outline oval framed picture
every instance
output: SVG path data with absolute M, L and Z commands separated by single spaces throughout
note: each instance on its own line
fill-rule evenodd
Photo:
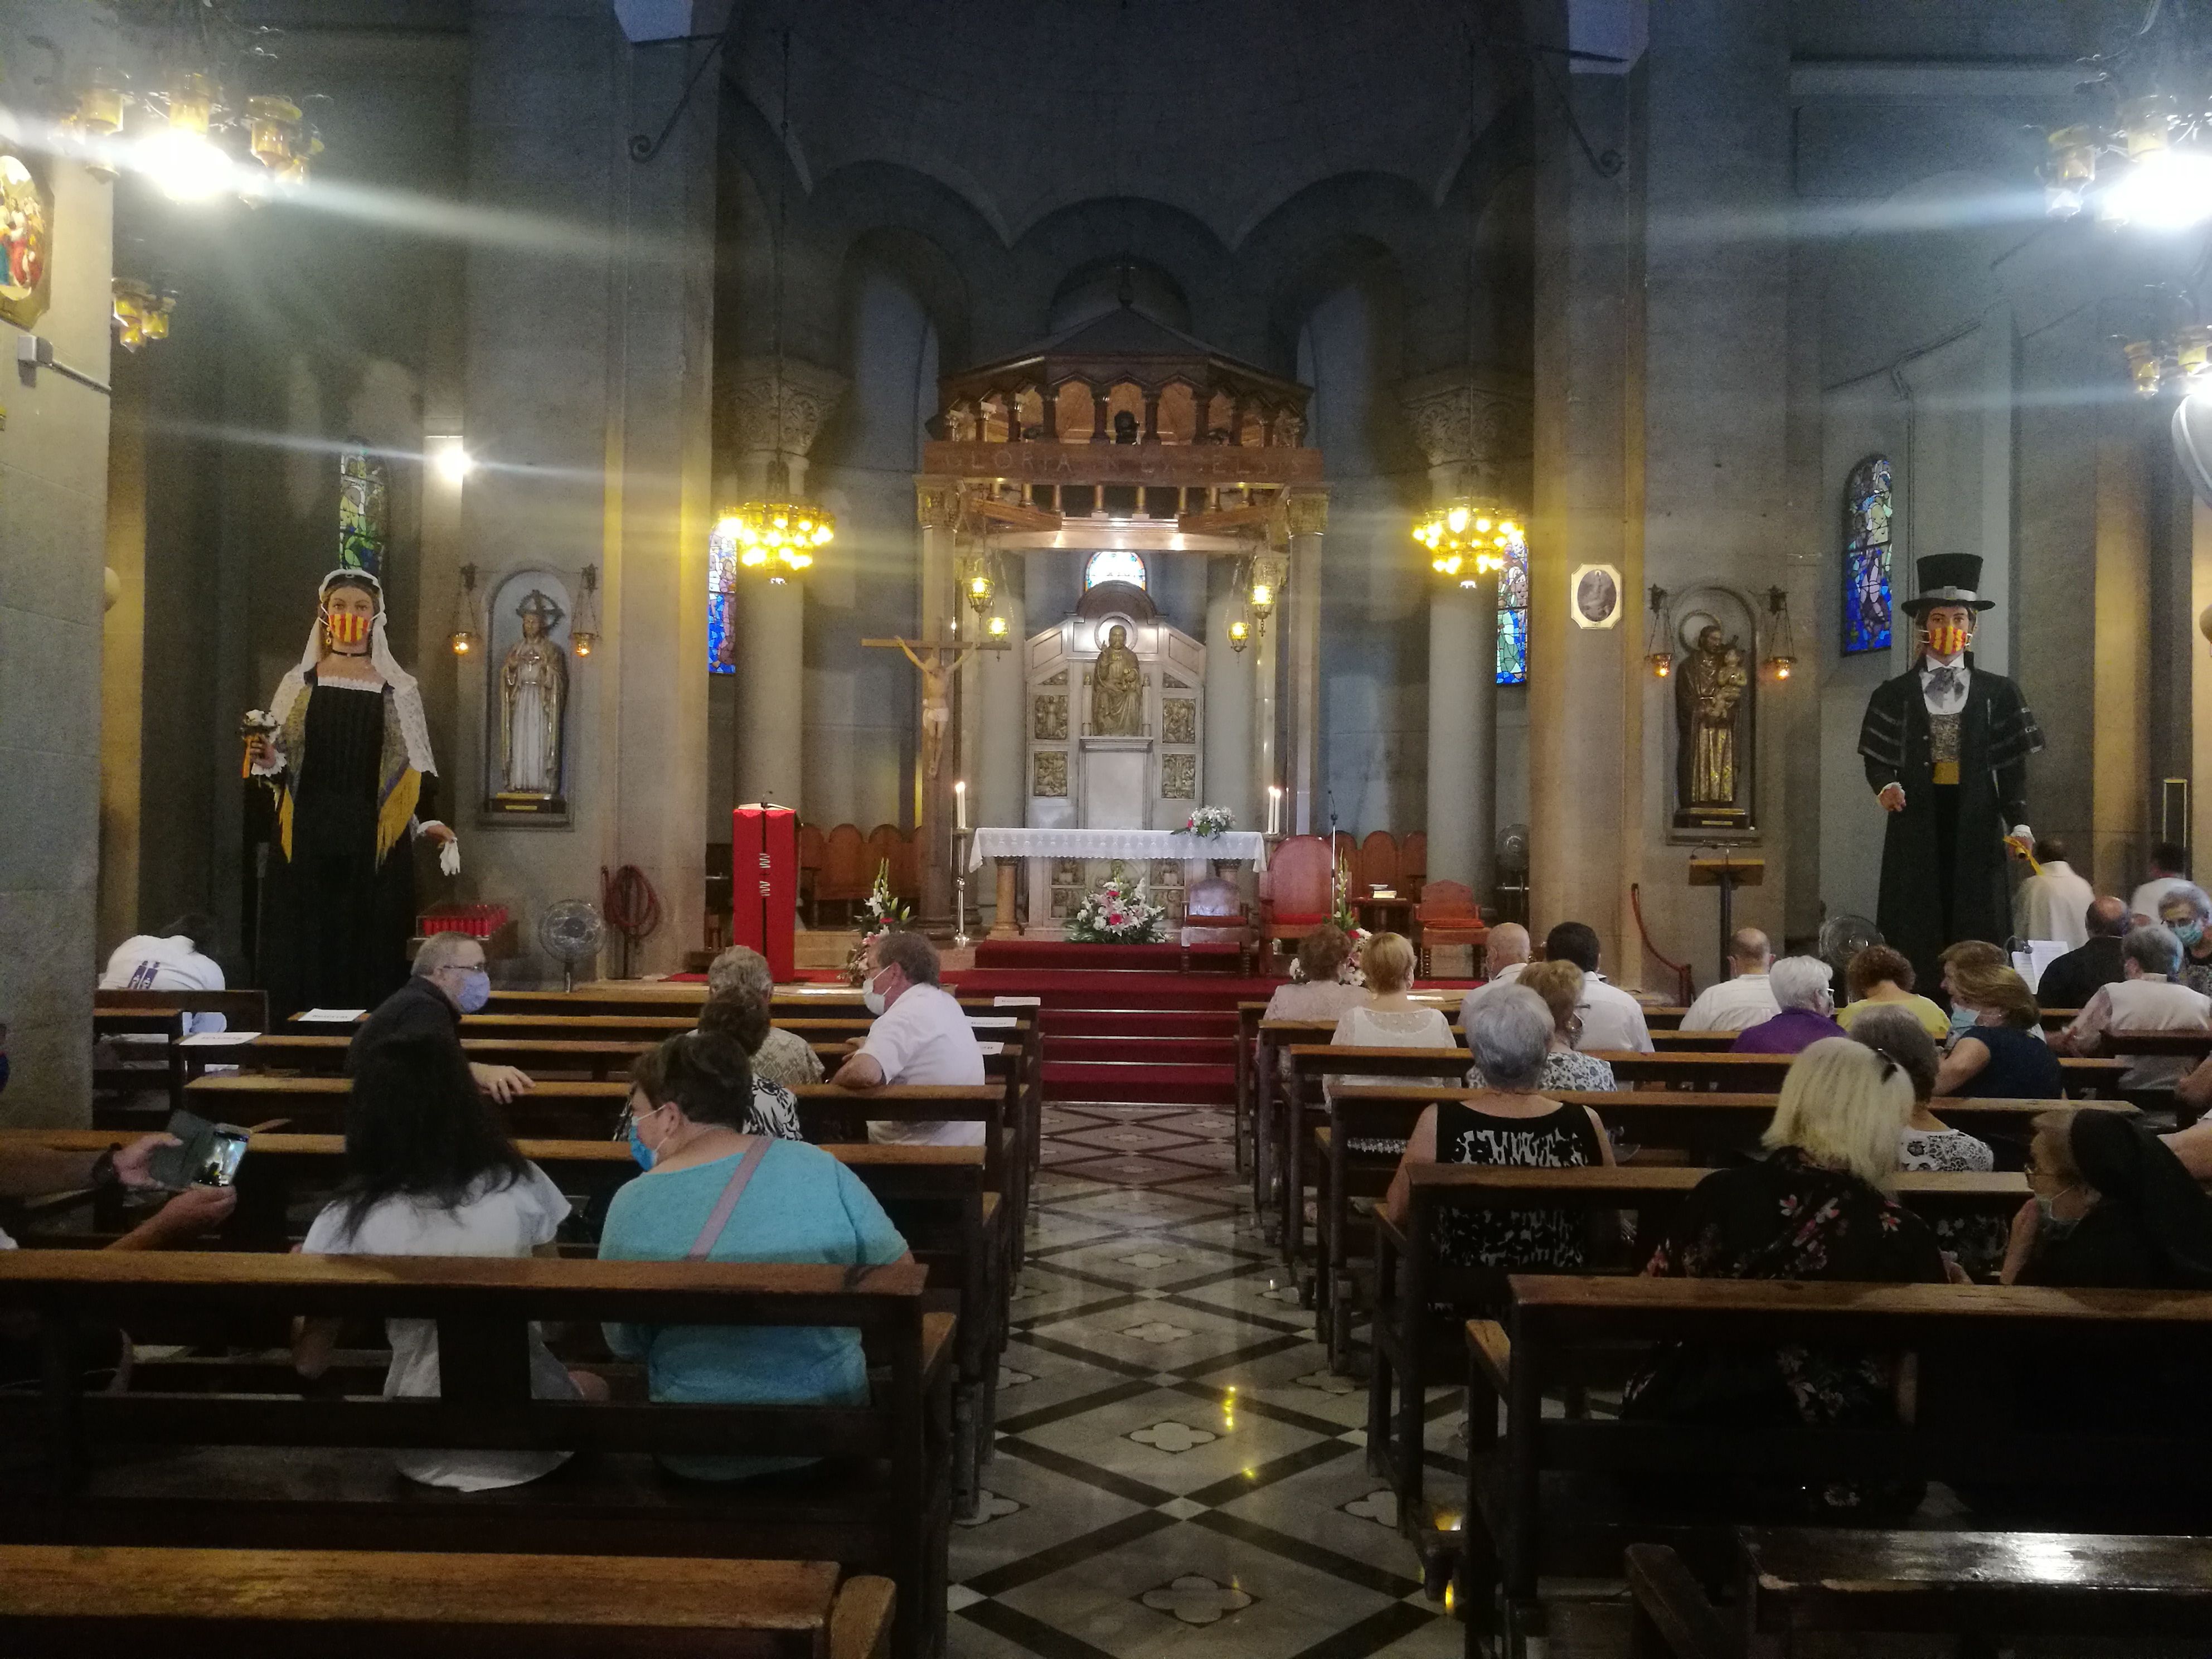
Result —
M 1607 629 L 1616 626 L 1621 612 L 1621 580 L 1617 568 L 1608 564 L 1585 564 L 1576 568 L 1570 577 L 1571 610 L 1577 625 L 1585 629 Z

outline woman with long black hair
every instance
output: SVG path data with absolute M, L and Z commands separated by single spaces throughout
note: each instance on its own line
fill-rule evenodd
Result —
M 311 1227 L 302 1249 L 306 1254 L 515 1257 L 553 1254 L 556 1237 L 571 1206 L 558 1188 L 507 1139 L 454 1045 L 404 1036 L 372 1047 L 357 1062 L 346 1115 L 347 1179 Z M 566 1452 L 425 1451 L 399 1453 L 400 1473 L 423 1484 L 471 1491 L 523 1484 L 559 1467 Z M 386 1397 L 435 1397 L 439 1394 L 438 1343 L 434 1321 L 395 1319 L 386 1322 L 392 1358 L 385 1384 Z M 532 1329 L 530 1356 L 533 1396 L 543 1399 L 605 1398 L 602 1379 L 564 1370 Z M 327 1364 L 337 1322 L 309 1321 L 295 1340 L 295 1367 L 307 1378 L 319 1377 Z

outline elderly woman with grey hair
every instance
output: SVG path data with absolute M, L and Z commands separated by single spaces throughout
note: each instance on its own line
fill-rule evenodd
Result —
M 1553 1012 L 1538 994 L 1515 984 L 1494 990 L 1463 1017 L 1468 1043 L 1482 1085 L 1470 1100 L 1432 1103 L 1420 1115 L 1389 1189 L 1385 1214 L 1401 1225 L 1410 1210 L 1410 1169 L 1426 1163 L 1556 1168 L 1611 1164 L 1614 1159 L 1603 1126 L 1589 1108 L 1561 1104 L 1538 1091 L 1554 1030 Z M 1583 1217 L 1571 1211 L 1455 1210 L 1443 1215 L 1438 1245 L 1445 1260 L 1459 1266 L 1509 1271 L 1577 1271 L 1585 1262 L 1587 1234 Z
M 708 975 L 709 997 L 716 1001 L 734 1002 L 748 1011 L 755 1004 L 765 1021 L 774 994 L 774 981 L 765 957 L 741 945 L 722 951 L 712 962 Z M 749 1055 L 755 1078 L 788 1089 L 823 1080 L 825 1069 L 811 1047 L 799 1033 L 769 1026 L 762 1044 Z
M 1769 970 L 1769 984 L 1779 1010 L 1774 1017 L 1741 1030 L 1732 1045 L 1732 1052 L 1776 1054 L 1796 1054 L 1814 1042 L 1847 1035 L 1834 1019 L 1832 969 L 1819 957 L 1792 956 L 1774 962 Z
M 2212 996 L 2212 899 L 2201 886 L 2183 882 L 2169 889 L 2158 902 L 2159 921 L 2181 945 L 2179 966 L 2172 972 L 2174 981 L 2200 994 Z

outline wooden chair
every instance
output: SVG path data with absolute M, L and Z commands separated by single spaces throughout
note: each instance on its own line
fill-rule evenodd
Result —
M 1414 910 L 1420 973 L 1425 978 L 1431 974 L 1431 952 L 1438 945 L 1468 945 L 1476 954 L 1476 967 L 1488 933 L 1470 888 L 1464 884 L 1449 879 L 1425 883 L 1420 901 Z
M 1360 893 L 1365 894 L 1378 887 L 1398 889 L 1401 885 L 1401 854 L 1398 842 L 1388 831 L 1377 830 L 1370 833 L 1361 844 L 1355 867 Z
M 1261 938 L 1267 943 L 1271 961 L 1281 940 L 1297 941 L 1331 919 L 1332 874 L 1328 843 L 1316 836 L 1298 836 L 1285 839 L 1271 855 L 1267 870 L 1261 877 Z
M 802 823 L 797 829 L 796 844 L 799 879 L 799 902 L 802 914 L 811 916 L 816 898 L 815 889 L 822 872 L 825 854 L 824 836 L 820 825 Z
M 587 1659 L 647 1659 L 709 1652 L 732 1659 L 866 1659 L 887 1651 L 895 1587 L 884 1578 L 857 1576 L 840 1589 L 835 1562 L 718 1561 L 669 1558 L 393 1553 L 369 1560 L 352 1552 L 134 1547 L 94 1551 L 58 1546 L 0 1547 L 0 1624 L 9 1631 L 9 1650 L 26 1658 L 126 1659 L 127 1656 L 296 1651 L 351 1659 L 400 1652 L 433 1659 L 532 1659 L 551 1650 Z
M 824 903 L 842 905 L 848 926 L 855 908 L 870 896 L 876 869 L 866 841 L 855 825 L 842 823 L 830 830 L 824 840 L 822 867 L 814 889 L 814 902 L 809 915 L 809 927 L 818 927 L 820 906 Z
M 1400 848 L 1399 875 L 1401 890 L 1417 902 L 1422 896 L 1427 875 L 1426 867 L 1427 837 L 1425 831 L 1412 831 L 1406 836 Z
M 1190 951 L 1194 945 L 1232 945 L 1237 947 L 1239 974 L 1250 973 L 1251 930 L 1248 911 L 1234 879 L 1211 877 L 1191 884 L 1186 890 L 1186 921 L 1180 933 L 1182 972 L 1191 972 Z

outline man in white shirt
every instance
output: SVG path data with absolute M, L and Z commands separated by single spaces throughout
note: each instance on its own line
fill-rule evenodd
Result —
M 1680 1029 L 1688 1031 L 1741 1031 L 1774 1018 L 1781 1010 L 1767 975 L 1772 958 L 1771 942 L 1761 930 L 1742 927 L 1731 935 L 1729 957 L 1733 976 L 1702 991 L 1686 1011 Z
M 2053 1051 L 2064 1054 L 2094 1055 L 2101 1051 L 2103 1033 L 2113 1030 L 2197 1030 L 2212 1029 L 2212 999 L 2172 981 L 2172 975 L 2179 970 L 2182 952 L 2178 939 L 2163 926 L 2133 928 L 2122 940 L 2124 980 L 2100 987 L 2069 1027 L 2049 1040 Z M 2181 1057 L 2141 1056 L 2120 1080 L 2123 1090 L 2172 1088 L 2190 1070 L 2190 1061 Z
M 2172 889 L 2190 884 L 2185 872 L 2187 851 L 2177 843 L 2164 841 L 2154 846 L 2149 855 L 2150 878 L 2136 889 L 2129 902 L 2132 927 L 2148 926 L 2159 922 L 2162 901 Z
M 2072 871 L 2066 860 L 2067 848 L 2055 838 L 2036 842 L 2033 851 L 2039 872 L 2022 883 L 2014 897 L 2014 932 L 2021 939 L 2062 941 L 2069 951 L 2078 949 L 2087 941 L 2086 913 L 2097 896 L 2090 883 Z
M 1574 1046 L 1583 1052 L 1616 1051 L 1651 1052 L 1654 1048 L 1640 1003 L 1633 996 L 1607 981 L 1598 971 L 1600 945 L 1595 930 L 1580 922 L 1565 922 L 1554 927 L 1547 936 L 1546 958 L 1572 962 L 1584 971 L 1584 985 L 1577 1010 L 1582 1029 Z
M 204 952 L 204 945 L 215 940 L 216 927 L 210 916 L 188 913 L 156 932 L 127 938 L 112 954 L 97 988 L 103 990 L 182 992 L 224 990 L 227 983 L 222 968 Z M 221 1013 L 188 1013 L 183 1018 L 185 1035 L 225 1030 L 228 1021 Z
M 939 955 L 927 937 L 918 933 L 894 931 L 879 935 L 870 947 L 864 988 L 870 1012 L 877 1016 L 866 1036 L 831 1080 L 841 1086 L 859 1091 L 889 1085 L 979 1086 L 986 1081 L 982 1054 L 964 1009 L 939 984 Z M 870 1122 L 870 1139 L 877 1142 L 953 1146 L 983 1146 L 985 1126 L 980 1121 L 908 1121 Z

